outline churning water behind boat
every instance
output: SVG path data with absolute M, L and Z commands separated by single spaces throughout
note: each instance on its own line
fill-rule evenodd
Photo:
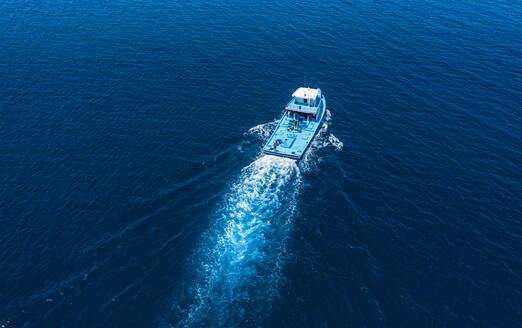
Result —
M 194 269 L 189 271 L 194 275 L 187 276 L 188 297 L 184 300 L 184 304 L 177 304 L 181 309 L 184 316 L 180 324 L 224 326 L 239 322 L 255 321 L 268 312 L 273 298 L 277 295 L 279 281 L 285 255 L 285 246 L 295 213 L 296 200 L 301 184 L 301 174 L 295 161 L 272 156 L 263 156 L 244 168 L 237 182 L 233 183 L 223 203 L 212 216 L 213 222 L 211 227 L 205 234 L 190 262 Z

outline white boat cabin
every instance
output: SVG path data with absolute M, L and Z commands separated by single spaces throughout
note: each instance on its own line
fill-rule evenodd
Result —
M 286 110 L 293 112 L 299 113 L 305 116 L 309 116 L 310 115 L 315 118 L 321 104 L 321 93 L 320 89 L 316 89 L 301 87 L 295 91 L 292 95 L 292 100 L 286 105 Z

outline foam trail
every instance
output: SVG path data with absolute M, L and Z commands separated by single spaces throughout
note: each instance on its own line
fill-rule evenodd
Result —
M 250 135 L 254 135 L 266 142 L 270 136 L 273 132 L 279 121 L 280 120 L 276 120 L 266 123 L 260 124 L 249 129 L 247 133 L 245 134 Z
M 331 146 L 338 151 L 344 146 L 340 140 L 328 131 L 328 125 L 331 119 L 331 114 L 328 110 L 326 120 L 303 158 L 300 162 L 273 156 L 262 156 L 243 169 L 239 177 L 225 196 L 221 205 L 211 217 L 212 225 L 204 235 L 189 262 L 189 269 L 174 306 L 175 318 L 170 321 L 180 327 L 224 327 L 263 326 L 263 317 L 269 313 L 273 300 L 277 296 L 281 273 L 286 255 L 286 245 L 295 211 L 296 198 L 301 186 L 301 171 L 309 171 L 321 160 L 315 157 L 316 150 Z M 254 136 L 266 142 L 279 121 L 275 120 L 249 129 L 244 136 Z
M 285 255 L 285 246 L 295 209 L 295 200 L 301 184 L 301 175 L 295 161 L 271 156 L 263 156 L 243 169 L 237 182 L 233 184 L 222 205 L 215 214 L 214 223 L 203 237 L 201 243 L 191 261 L 191 265 L 195 268 L 194 276 L 189 277 L 191 286 L 188 290 L 188 297 L 178 305 L 183 315 L 178 327 L 205 326 L 238 326 L 250 325 L 259 326 L 263 315 L 267 313 L 278 290 L 278 286 Z

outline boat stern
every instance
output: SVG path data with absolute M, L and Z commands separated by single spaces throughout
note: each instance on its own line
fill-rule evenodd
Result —
M 263 154 L 268 155 L 281 157 L 297 160 L 301 159 L 302 155 L 300 156 L 277 151 L 278 150 L 271 150 L 263 149 Z

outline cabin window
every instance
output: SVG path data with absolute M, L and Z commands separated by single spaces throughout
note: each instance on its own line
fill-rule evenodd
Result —
M 304 101 L 305 105 L 307 103 L 307 99 L 305 97 Z

